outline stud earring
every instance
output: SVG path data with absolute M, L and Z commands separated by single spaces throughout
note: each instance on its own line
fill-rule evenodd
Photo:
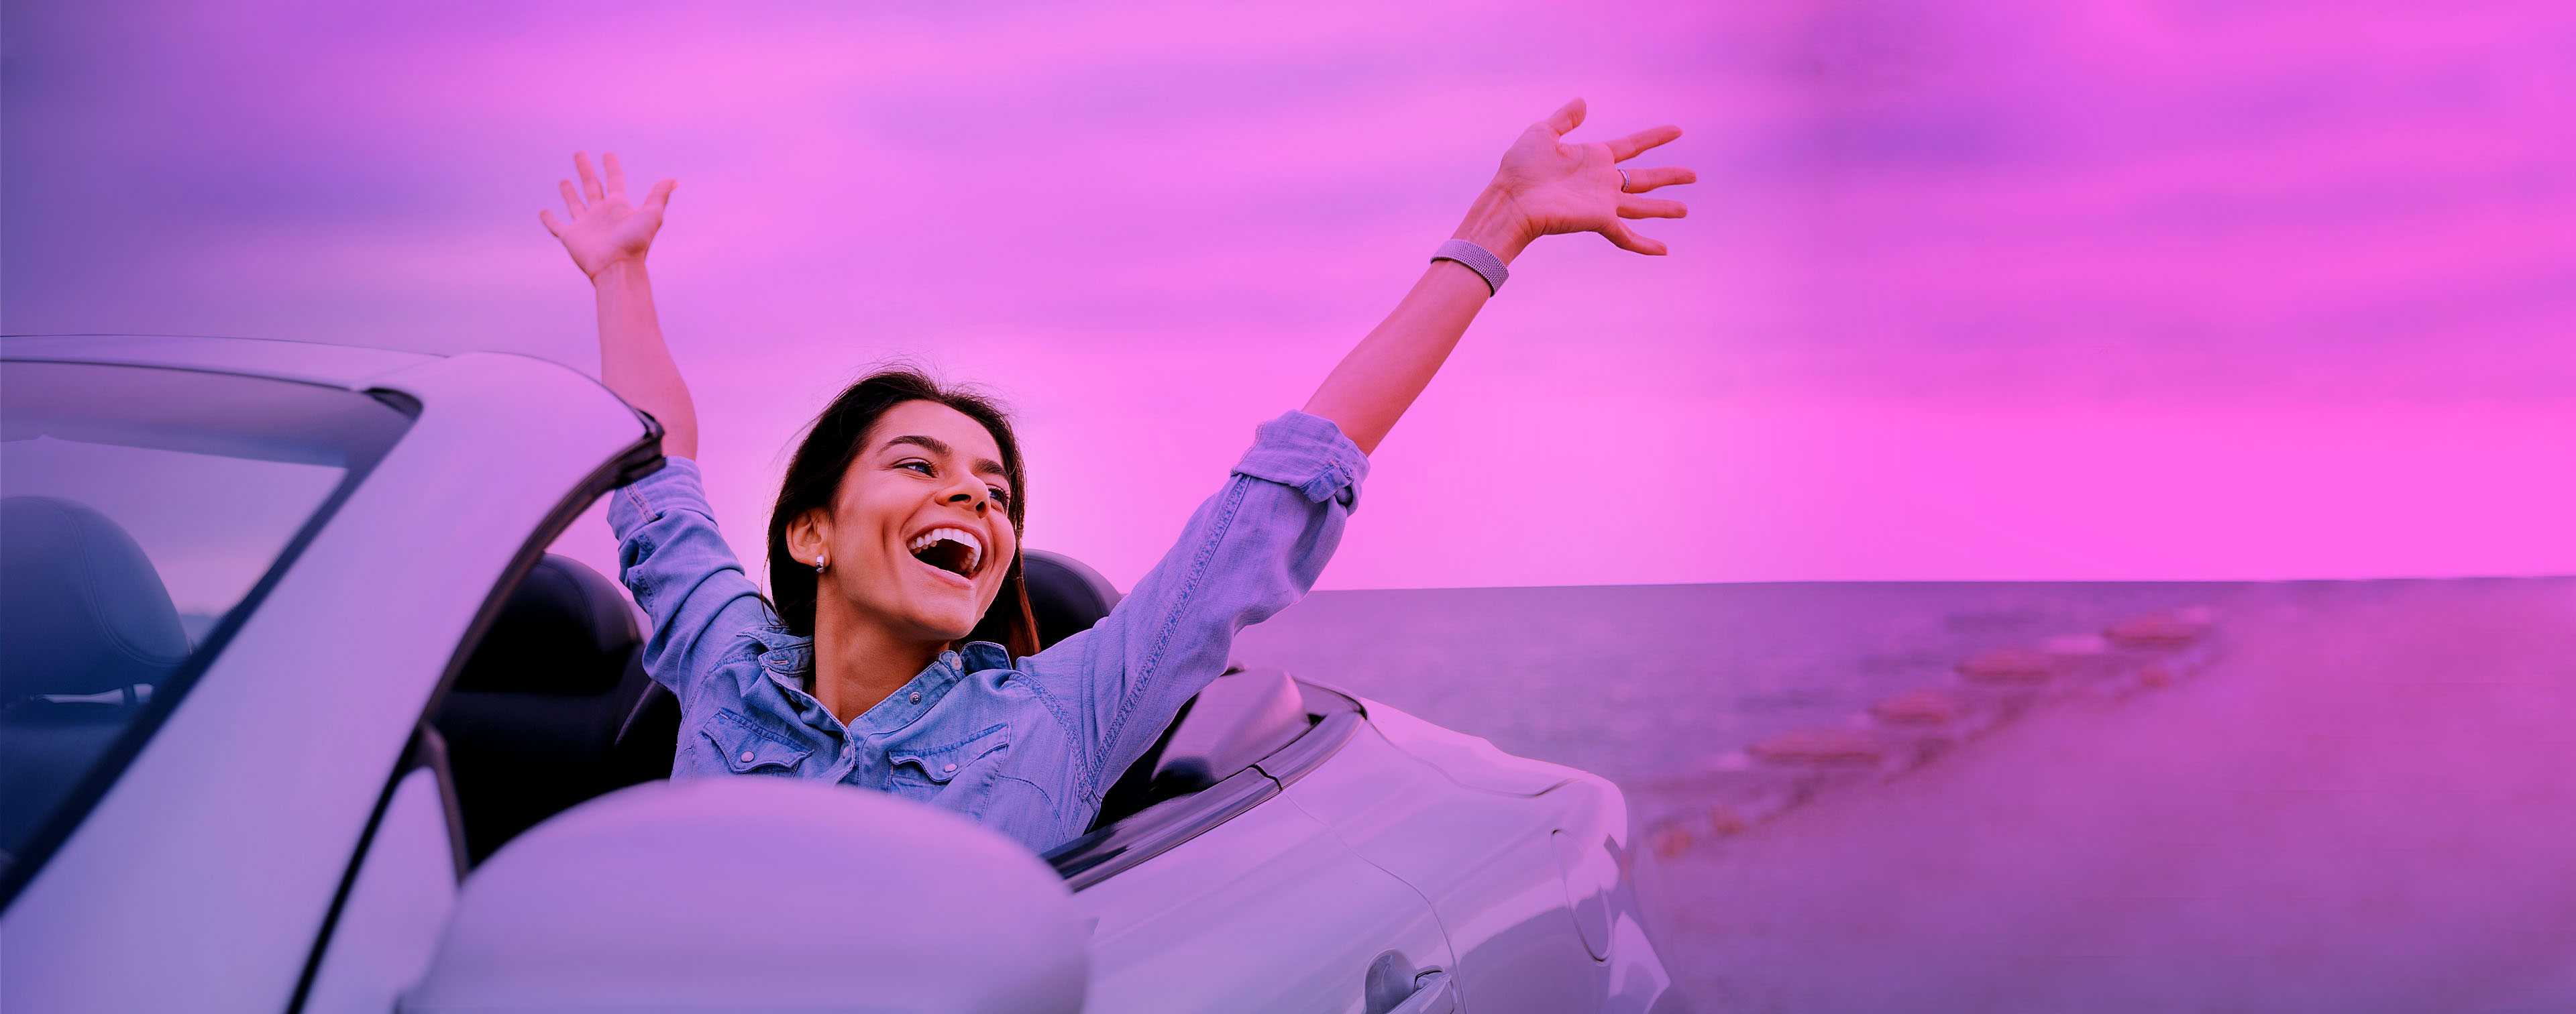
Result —
M 824 555 L 818 554 L 814 566 L 815 572 L 819 575 L 825 572 L 826 566 L 826 559 Z

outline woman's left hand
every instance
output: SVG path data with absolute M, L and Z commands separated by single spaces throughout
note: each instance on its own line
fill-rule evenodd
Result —
M 1650 128 L 1604 142 L 1568 143 L 1562 137 L 1583 122 L 1587 107 L 1579 97 L 1527 129 L 1508 150 L 1480 208 L 1459 234 L 1508 258 L 1541 235 L 1595 231 L 1622 248 L 1641 254 L 1662 255 L 1668 251 L 1663 242 L 1634 233 L 1621 219 L 1685 217 L 1687 209 L 1683 202 L 1635 196 L 1663 186 L 1695 182 L 1695 172 L 1685 167 L 1633 168 L 1622 172 L 1617 164 L 1681 136 L 1680 128 L 1668 125 Z
M 1678 127 L 1658 126 L 1606 142 L 1570 144 L 1562 136 L 1582 123 L 1586 105 L 1578 98 L 1526 130 L 1505 155 L 1493 182 L 1478 196 L 1454 237 L 1474 243 L 1507 262 L 1537 237 L 1554 233 L 1599 232 L 1618 246 L 1642 254 L 1663 255 L 1665 244 L 1629 231 L 1623 218 L 1681 218 L 1687 210 L 1681 202 L 1634 196 L 1657 187 L 1694 182 L 1696 174 L 1684 167 L 1633 168 L 1623 175 L 1616 164 L 1681 136 Z M 1394 310 L 1333 370 L 1306 405 L 1305 412 L 1331 421 L 1365 454 L 1372 452 L 1433 378 L 1479 310 L 1496 291 L 1483 273 L 1461 262 L 1436 260 Z

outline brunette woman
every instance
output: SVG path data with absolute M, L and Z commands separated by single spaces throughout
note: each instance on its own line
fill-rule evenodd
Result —
M 665 179 L 632 204 L 615 154 L 604 157 L 604 178 L 576 154 L 580 185 L 561 183 L 568 218 L 540 214 L 596 289 L 604 384 L 663 424 L 668 467 L 614 493 L 609 519 L 620 541 L 622 580 L 652 619 L 645 664 L 683 703 L 676 775 L 769 775 L 824 780 L 903 795 L 970 815 L 1041 852 L 1081 834 L 1111 782 L 1156 739 L 1180 706 L 1225 668 L 1233 636 L 1305 595 L 1337 546 L 1375 447 L 1424 388 L 1524 247 L 1543 235 L 1595 231 L 1630 252 L 1662 255 L 1664 244 L 1632 233 L 1622 219 L 1683 216 L 1682 203 L 1637 195 L 1695 179 L 1684 167 L 1622 169 L 1619 163 L 1680 135 L 1667 125 L 1592 144 L 1563 140 L 1585 115 L 1579 99 L 1525 130 L 1410 293 L 1332 372 L 1303 407 L 1264 424 L 1222 487 L 1196 510 L 1168 554 L 1093 628 L 1040 650 L 1020 582 L 1025 473 L 1009 419 L 988 400 L 902 369 L 876 373 L 844 390 L 816 420 L 793 456 L 768 527 L 767 598 L 720 538 L 700 484 L 695 409 L 658 326 L 644 263 L 675 183 Z

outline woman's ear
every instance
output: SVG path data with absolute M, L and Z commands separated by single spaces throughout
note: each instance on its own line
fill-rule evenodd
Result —
M 785 531 L 786 541 L 791 557 L 802 563 L 812 565 L 824 553 L 830 542 L 831 518 L 827 510 L 816 507 L 791 520 Z

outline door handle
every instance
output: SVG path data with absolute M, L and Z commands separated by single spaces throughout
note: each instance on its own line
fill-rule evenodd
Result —
M 1414 992 L 1387 1014 L 1455 1014 L 1457 1007 L 1456 989 L 1450 974 L 1440 971 L 1429 971 L 1416 978 Z

